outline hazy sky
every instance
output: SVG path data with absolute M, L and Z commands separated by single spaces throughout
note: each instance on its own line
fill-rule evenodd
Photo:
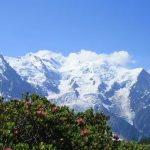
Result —
M 81 49 L 86 49 L 95 51 L 99 53 L 110 53 L 114 51 L 124 50 L 129 52 L 134 58 L 137 61 L 136 66 L 140 66 L 147 69 L 150 68 L 150 0 L 0 0 L 0 52 L 5 55 L 12 56 L 24 55 L 26 53 L 30 51 L 34 52 L 40 49 L 47 49 L 62 53 L 66 55 L 71 52 L 79 51 Z

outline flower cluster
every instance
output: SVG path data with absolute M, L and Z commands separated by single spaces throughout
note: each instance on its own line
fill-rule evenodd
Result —
M 80 135 L 84 136 L 89 134 L 88 130 L 86 129 L 80 131 Z
M 85 120 L 82 118 L 77 118 L 76 121 L 78 125 L 84 125 L 85 124 Z

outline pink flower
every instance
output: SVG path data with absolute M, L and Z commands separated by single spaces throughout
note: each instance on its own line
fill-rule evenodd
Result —
M 37 112 L 36 110 L 36 115 L 38 116 L 42 116 L 43 115 L 43 111 L 38 110 Z
M 26 102 L 24 103 L 28 106 L 31 106 L 33 104 L 30 102 Z
M 85 120 L 81 118 L 77 118 L 76 121 L 78 125 L 82 125 L 85 124 Z
M 48 114 L 42 110 L 37 110 L 36 113 L 37 116 L 46 116 Z
M 51 109 L 51 110 L 53 113 L 58 111 L 58 108 L 55 106 L 54 105 Z
M 80 135 L 85 136 L 83 135 L 88 135 L 89 133 L 87 129 L 82 130 L 80 131 Z
M 10 148 L 6 147 L 2 150 L 13 150 Z

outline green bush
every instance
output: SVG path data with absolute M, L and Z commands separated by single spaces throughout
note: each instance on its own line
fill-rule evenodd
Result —
M 83 112 L 75 113 L 65 106 L 60 107 L 53 104 L 43 97 L 34 94 L 30 96 L 26 95 L 24 99 L 20 100 L 16 99 L 4 102 L 2 98 L 0 100 L 0 149 L 11 150 L 47 150 L 86 150 L 116 150 L 125 149 L 140 150 L 144 149 L 144 147 L 135 143 L 125 143 L 120 141 L 115 137 L 112 136 L 111 128 L 107 124 L 108 117 L 106 117 L 102 112 L 94 113 L 92 109 L 88 109 L 87 111 Z
M 113 142 L 113 148 L 111 149 L 116 150 L 148 150 L 146 146 L 135 143 L 137 142 L 132 141 L 128 142 L 129 141 L 117 141 L 117 143 L 115 142 Z
M 147 149 L 148 150 L 150 150 L 150 138 L 144 138 L 146 139 L 142 139 L 139 143 L 139 144 L 143 144 L 146 145 Z

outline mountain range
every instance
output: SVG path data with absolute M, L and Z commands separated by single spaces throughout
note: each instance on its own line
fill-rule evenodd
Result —
M 76 111 L 84 111 L 92 106 L 95 112 L 102 111 L 110 117 L 109 123 L 114 133 L 119 135 L 121 138 L 129 140 L 139 140 L 145 137 L 150 137 L 150 74 L 142 68 L 131 68 L 127 65 L 131 60 L 127 52 L 123 51 L 115 52 L 111 54 L 98 54 L 92 51 L 82 50 L 77 53 L 72 53 L 67 56 L 63 56 L 62 54 L 46 50 L 42 50 L 35 53 L 29 53 L 24 56 L 14 58 L 0 55 L 0 94 L 6 99 L 17 97 L 20 98 L 24 92 L 37 93 L 42 96 L 46 96 L 49 100 L 59 105 L 66 105 L 75 110 Z

